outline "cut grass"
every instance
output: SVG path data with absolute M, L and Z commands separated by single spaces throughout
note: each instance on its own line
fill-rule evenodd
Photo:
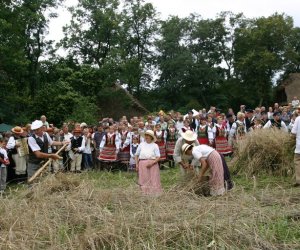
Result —
M 179 169 L 169 169 L 161 171 L 162 184 L 165 191 L 160 197 L 146 197 L 141 194 L 138 189 L 136 173 L 118 172 L 89 172 L 78 175 L 66 174 L 60 174 L 43 178 L 40 183 L 29 189 L 15 185 L 7 193 L 7 197 L 0 199 L 0 249 L 300 249 L 300 223 L 294 214 L 300 213 L 300 189 L 292 188 L 290 178 L 259 176 L 254 179 L 241 176 L 233 178 L 237 187 L 231 192 L 222 197 L 202 197 L 183 190 L 177 185 L 180 178 Z

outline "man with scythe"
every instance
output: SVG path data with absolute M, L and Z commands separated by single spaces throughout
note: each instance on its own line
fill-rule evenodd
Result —
M 43 128 L 43 122 L 39 120 L 36 120 L 32 123 L 31 128 L 33 132 L 33 133 L 28 139 L 29 151 L 30 151 L 29 155 L 27 172 L 29 180 L 41 166 L 40 165 L 44 158 L 45 159 L 50 159 L 57 160 L 61 157 L 57 154 L 49 154 L 48 151 L 48 147 L 51 146 L 62 146 L 69 143 L 70 142 L 65 142 L 53 141 L 48 134 L 49 133 L 43 132 L 42 126 Z

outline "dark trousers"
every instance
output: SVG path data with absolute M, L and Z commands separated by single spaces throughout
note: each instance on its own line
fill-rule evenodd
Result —
M 221 153 L 220 155 L 222 159 L 223 167 L 224 175 L 224 179 L 225 185 L 226 185 L 228 189 L 230 189 L 234 186 L 233 185 L 231 178 L 230 172 L 224 156 Z

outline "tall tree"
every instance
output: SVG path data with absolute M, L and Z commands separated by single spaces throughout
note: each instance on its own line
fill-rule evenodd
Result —
M 63 47 L 72 55 L 85 64 L 95 65 L 101 69 L 105 63 L 113 57 L 113 50 L 119 46 L 119 30 L 120 16 L 117 11 L 119 6 L 119 0 L 79 0 L 77 6 L 69 9 L 71 13 L 72 17 L 71 23 L 63 28 L 65 37 L 62 41 Z
M 158 19 L 156 10 L 151 3 L 147 3 L 143 0 L 125 0 L 124 7 L 122 14 L 122 44 L 121 42 L 123 67 L 121 77 L 121 81 L 127 83 L 129 92 L 131 93 L 135 92 L 139 96 L 142 87 L 148 87 L 152 79 L 152 71 L 154 47 L 153 46 L 154 41 L 157 30 Z
M 245 94 L 252 98 L 252 105 L 257 105 L 270 102 L 272 97 L 272 81 L 276 73 L 282 69 L 283 65 L 283 55 L 285 51 L 286 44 L 293 27 L 293 22 L 292 18 L 285 15 L 275 14 L 266 18 L 264 17 L 255 19 L 251 22 L 249 27 L 238 29 L 240 30 L 236 33 L 235 60 L 235 69 L 241 80 L 247 86 L 248 90 Z

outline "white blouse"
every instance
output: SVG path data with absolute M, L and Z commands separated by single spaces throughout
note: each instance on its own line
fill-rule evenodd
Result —
M 194 146 L 192 150 L 193 157 L 197 160 L 200 160 L 202 158 L 207 159 L 210 154 L 214 151 L 214 148 L 211 147 L 207 145 L 200 145 L 198 146 Z
M 146 160 L 150 159 L 152 160 L 158 158 L 156 157 L 160 157 L 160 153 L 159 148 L 157 144 L 153 142 L 152 143 L 142 142 L 138 147 L 135 155 L 139 157 L 138 158 L 142 160 Z

